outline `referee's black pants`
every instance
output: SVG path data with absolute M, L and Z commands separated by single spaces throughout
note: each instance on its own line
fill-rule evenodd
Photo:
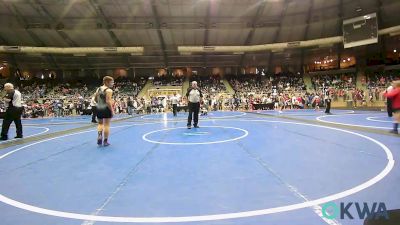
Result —
M 98 122 L 96 121 L 97 113 L 97 107 L 96 106 L 92 106 L 91 111 L 92 109 L 92 121 L 90 122 Z
M 190 126 L 191 126 L 192 119 L 193 117 L 193 125 L 196 126 L 198 125 L 198 116 L 200 108 L 200 103 L 195 103 L 189 102 L 188 105 L 189 113 L 188 117 L 188 121 L 187 125 Z M 194 114 L 194 116 L 191 115 Z
M 2 125 L 1 137 L 2 139 L 6 139 L 8 138 L 8 134 L 9 128 L 12 122 L 14 122 L 16 127 L 16 133 L 17 137 L 22 137 L 23 133 L 22 125 L 21 120 L 21 116 L 23 111 L 23 107 L 11 107 L 7 109 L 5 114 L 4 117 Z
M 328 99 L 326 101 L 325 99 L 326 108 L 325 113 L 329 114 L 330 113 L 331 105 L 331 101 L 332 100 Z
M 173 115 L 176 116 L 177 116 L 177 104 L 173 104 L 172 106 L 173 110 Z
M 388 117 L 392 117 L 393 115 L 392 100 L 388 98 L 387 101 L 387 109 Z

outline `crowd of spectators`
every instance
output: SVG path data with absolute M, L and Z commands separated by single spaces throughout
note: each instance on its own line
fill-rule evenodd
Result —
M 185 78 L 180 78 L 169 76 L 155 76 L 153 80 L 153 85 L 156 86 L 182 86 L 184 79 Z
M 364 83 L 367 91 L 356 88 L 356 74 L 326 75 L 311 76 L 312 87 L 307 89 L 302 76 L 297 74 L 257 75 L 225 75 L 235 92 L 232 96 L 228 93 L 225 85 L 219 76 L 192 76 L 189 81 L 196 80 L 203 94 L 203 105 L 210 110 L 237 110 L 241 109 L 248 110 L 255 109 L 257 104 L 273 104 L 276 109 L 314 107 L 316 98 L 324 99 L 327 90 L 333 100 L 353 101 L 354 106 L 363 104 L 367 101 L 371 102 L 384 100 L 383 94 L 390 82 L 400 78 L 400 71 L 391 71 L 387 72 L 367 74 Z M 29 118 L 91 114 L 91 98 L 100 84 L 100 80 L 89 82 L 45 82 L 40 80 L 20 81 L 16 86 L 22 92 L 25 111 L 23 116 Z M 138 99 L 137 96 L 148 80 L 143 77 L 138 79 L 119 78 L 115 80 L 114 95 L 116 113 L 132 113 L 132 108 L 138 112 L 149 113 L 154 111 L 161 112 L 170 106 L 170 96 L 145 98 Z M 164 77 L 158 77 L 153 80 L 153 85 L 166 86 L 182 86 L 184 78 Z M 185 96 L 181 96 L 179 106 L 183 106 L 187 103 Z M 0 111 L 4 111 L 4 104 L 0 100 Z M 325 101 L 321 100 L 320 105 Z
M 348 90 L 356 88 L 356 74 L 348 73 L 349 74 L 333 75 L 320 75 L 312 76 L 311 78 L 312 86 L 314 90 L 318 90 L 324 86 L 334 87 L 332 88 L 339 89 Z
M 387 88 L 388 84 L 390 84 L 392 81 L 400 79 L 400 71 L 396 70 L 398 71 L 387 71 L 383 72 L 367 73 L 366 76 L 366 84 L 368 89 L 375 88 Z
M 274 92 L 294 91 L 296 92 L 306 90 L 306 86 L 302 77 L 294 74 L 278 74 L 273 76 L 251 75 L 244 75 L 228 76 L 228 80 L 237 94 L 252 94 L 261 95 Z
M 210 76 L 197 76 L 195 75 L 190 78 L 190 82 L 193 81 L 197 81 L 199 86 L 201 90 L 203 95 L 214 95 L 226 92 L 226 87 L 220 77 L 221 76 L 214 76 L 216 75 Z
M 91 107 L 90 103 L 92 97 L 95 92 L 97 87 L 100 86 L 101 82 L 96 80 L 90 83 L 74 82 L 73 81 L 65 83 L 46 82 L 39 80 L 33 81 L 22 81 L 15 85 L 18 90 L 22 93 L 24 110 L 23 117 L 27 118 L 48 117 L 60 117 L 74 115 L 82 115 L 91 113 Z M 142 79 L 130 80 L 126 78 L 119 78 L 115 80 L 114 93 L 116 112 L 117 113 L 127 112 L 129 98 L 132 102 L 146 82 L 146 79 Z M 5 111 L 4 102 L 0 101 L 0 111 Z

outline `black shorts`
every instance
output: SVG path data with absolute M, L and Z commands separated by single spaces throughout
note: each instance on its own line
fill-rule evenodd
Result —
M 4 111 L 3 118 L 6 119 L 11 120 L 20 119 L 24 109 L 23 107 L 11 107 L 7 109 L 5 113 Z
M 100 119 L 107 119 L 112 118 L 112 114 L 111 110 L 107 107 L 108 108 L 101 109 L 97 109 L 97 118 Z

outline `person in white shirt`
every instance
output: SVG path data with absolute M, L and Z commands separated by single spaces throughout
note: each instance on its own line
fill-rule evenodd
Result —
M 267 97 L 265 96 L 262 97 L 262 102 L 260 103 L 265 104 L 267 103 Z
M 202 99 L 203 96 L 201 92 L 200 88 L 198 88 L 197 83 L 196 81 L 192 81 L 192 87 L 188 88 L 186 96 L 187 96 L 188 102 L 188 108 L 189 112 L 188 119 L 187 128 L 191 130 L 191 126 L 192 118 L 193 117 L 194 124 L 193 124 L 195 128 L 199 128 L 198 123 L 198 116 L 200 108 L 200 103 Z
M 97 123 L 96 119 L 97 115 L 97 105 L 96 98 L 95 100 L 96 95 L 93 95 L 91 99 L 90 105 L 91 107 L 92 114 L 92 118 L 91 122 L 93 123 Z
M 139 104 L 136 98 L 133 100 L 133 107 L 135 110 L 139 109 Z
M 162 109 L 161 107 L 161 112 L 164 112 L 165 108 L 166 110 L 167 104 L 167 98 L 166 97 L 161 100 Z
M 173 116 L 175 117 L 177 116 L 177 112 L 178 98 L 176 95 L 176 92 L 172 98 L 171 96 L 171 102 L 173 110 Z
M 3 140 L 7 140 L 8 138 L 8 134 L 9 128 L 12 122 L 14 122 L 16 127 L 16 132 L 17 134 L 15 138 L 22 138 L 23 136 L 23 132 L 21 120 L 21 116 L 23 111 L 22 102 L 21 104 L 22 97 L 21 93 L 17 90 L 15 90 L 13 84 L 7 82 L 4 86 L 4 90 L 6 91 L 6 95 L 3 98 L 6 108 L 7 108 L 4 117 L 2 127 L 1 137 L 0 139 Z
M 297 98 L 294 94 L 291 99 L 293 109 L 294 107 L 295 106 L 299 103 L 297 102 Z
M 269 97 L 267 99 L 267 104 L 271 104 L 272 103 L 272 99 L 273 98 Z

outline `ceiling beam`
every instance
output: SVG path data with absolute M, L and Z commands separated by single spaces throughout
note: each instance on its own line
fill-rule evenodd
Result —
M 205 29 L 203 41 L 203 46 L 208 46 L 209 42 L 210 22 L 211 12 L 213 6 L 211 5 L 217 3 L 212 1 L 207 1 L 207 8 L 205 20 Z M 207 67 L 207 54 L 203 54 L 203 67 Z
M 338 4 L 339 9 L 339 13 L 338 18 L 339 16 L 339 21 L 337 25 L 337 34 L 340 35 L 340 33 L 343 37 L 343 30 L 344 6 L 343 0 L 339 0 L 339 6 Z M 337 65 L 336 65 L 338 69 L 340 69 L 340 65 L 342 56 L 343 49 L 343 45 L 344 44 L 341 43 L 337 44 L 337 57 L 338 57 L 337 61 Z
M 54 17 L 53 16 L 44 6 L 39 0 L 30 0 L 29 3 L 33 9 L 34 8 L 37 12 L 37 13 L 43 17 L 46 17 L 51 19 L 51 21 L 55 21 L 58 22 L 58 19 Z M 79 44 L 78 44 L 68 36 L 65 32 L 61 30 L 56 27 L 55 30 L 56 32 L 63 40 L 69 47 L 80 47 Z M 83 67 L 87 68 L 92 66 L 87 58 L 88 57 L 83 57 L 82 63 Z
M 312 18 L 312 14 L 314 7 L 314 0 L 309 0 L 310 6 L 308 9 L 306 23 L 306 25 L 303 37 L 302 41 L 303 40 L 307 40 L 310 27 L 311 20 Z M 300 62 L 301 67 L 301 71 L 303 71 L 304 63 L 305 65 L 306 49 L 304 48 L 302 49 L 301 50 L 301 64 Z
M 255 31 L 256 31 L 257 23 L 260 19 L 265 9 L 265 7 L 267 3 L 266 1 L 262 1 L 257 8 L 257 11 L 253 18 L 252 17 L 251 26 L 252 28 L 248 34 L 244 43 L 245 46 L 249 45 L 251 42 L 253 38 Z M 244 65 L 244 60 L 246 56 L 246 54 L 242 54 L 241 59 L 240 57 L 240 62 L 239 64 L 241 69 Z
M 114 23 L 108 18 L 106 16 L 104 13 L 104 12 L 97 0 L 89 0 L 89 3 L 91 6 L 95 11 L 98 17 L 105 28 L 107 32 L 111 38 L 114 44 L 114 46 L 119 47 L 123 47 L 123 45 L 122 43 L 116 35 L 111 29 L 113 27 L 115 27 Z M 126 54 L 125 53 L 124 59 L 125 63 L 125 67 L 129 68 L 130 67 L 130 63 L 129 56 Z
M 150 0 L 152 1 L 145 1 L 147 5 L 148 4 L 150 3 L 150 7 L 155 24 L 155 28 L 157 29 L 157 33 L 161 47 L 164 61 L 164 67 L 168 67 L 168 59 L 166 51 L 166 46 L 165 42 L 161 29 L 161 22 L 159 14 L 157 9 L 155 0 Z
M 0 37 L 0 45 L 9 45 L 9 43 L 1 34 Z
M 378 10 L 377 13 L 378 25 L 378 29 L 381 26 L 383 26 L 382 12 L 382 8 L 383 4 L 382 0 L 377 0 L 377 6 Z M 386 44 L 385 37 L 380 35 L 378 38 L 381 45 L 381 49 L 384 51 L 384 55 L 386 58 Z
M 6 2 L 8 3 L 4 3 L 4 4 L 13 14 L 17 19 L 17 20 L 23 27 L 27 28 L 29 23 L 28 20 L 23 17 L 16 6 L 13 2 Z M 44 42 L 31 30 L 29 29 L 25 29 L 31 38 L 36 44 L 36 45 L 40 47 L 44 47 L 46 46 Z M 56 68 L 54 69 L 59 69 L 59 67 L 55 59 L 52 55 L 46 55 L 44 56 L 47 62 L 50 66 Z
M 283 20 L 286 15 L 287 10 L 289 6 L 289 3 L 293 2 L 291 1 L 293 0 L 285 0 L 284 2 L 284 6 L 282 11 L 281 12 L 280 17 L 281 19 L 279 24 L 278 29 L 274 37 L 273 42 L 273 43 L 277 43 L 278 40 L 282 29 L 283 21 Z
M 7 58 L 11 63 L 11 65 L 12 65 L 17 68 L 19 67 L 19 66 L 14 54 L 12 53 L 8 54 L 6 54 Z M 10 45 L 10 44 L 4 37 L 0 35 L 0 43 L 6 45 Z
M 203 16 L 168 16 L 164 17 L 166 20 L 175 19 L 179 19 L 188 20 L 193 19 L 197 20 L 200 19 L 200 20 L 204 18 Z M 222 20 L 227 19 L 225 20 L 229 21 L 238 17 L 234 16 L 220 16 L 216 15 L 216 17 L 212 17 L 218 20 Z M 333 9 L 337 8 L 335 4 L 331 4 L 329 5 L 318 9 L 321 11 L 324 11 Z M 149 19 L 149 17 L 145 16 L 135 16 L 134 19 L 135 21 L 139 21 L 147 19 Z M 117 15 L 116 16 L 108 17 L 109 19 L 116 20 L 126 19 L 126 17 L 122 17 Z M 289 16 L 294 16 L 301 15 L 304 13 L 300 11 L 298 12 L 294 12 L 286 15 Z M 85 18 L 71 17 L 66 17 L 63 19 L 67 20 L 74 19 L 83 19 Z M 240 18 L 242 18 L 248 20 L 252 19 L 254 17 L 252 16 L 244 16 Z M 40 3 L 44 6 L 47 5 L 51 5 L 60 4 L 55 1 L 54 0 L 55 3 L 48 4 Z M 271 17 L 267 16 L 263 18 L 265 19 L 269 19 L 274 18 L 276 17 Z M 107 4 L 102 4 L 100 3 L 97 5 L 102 6 L 106 5 Z M 17 2 L 16 0 L 15 4 L 19 4 L 18 0 Z M 112 5 L 115 6 L 115 4 L 113 1 Z M 124 7 L 124 3 L 123 5 L 120 7 Z M 277 16 L 276 18 L 279 19 Z M 248 6 L 248 4 L 245 5 Z M 128 2 L 130 1 L 125 1 Z M 53 22 L 55 21 L 50 21 Z
M 45 7 L 41 3 L 39 0 L 30 0 L 29 3 L 33 9 L 34 8 L 37 12 L 37 13 L 43 17 L 49 18 L 51 21 L 56 22 L 58 21 L 58 19 L 53 17 Z M 63 31 L 56 28 L 55 30 L 60 37 L 71 47 L 81 47 L 73 40 L 64 32 Z
M 111 26 L 112 28 L 112 23 L 105 15 L 101 7 L 98 3 L 97 0 L 89 0 L 89 2 L 90 6 L 94 9 L 97 15 L 97 18 L 99 18 L 103 26 L 105 26 L 105 27 L 115 46 L 116 47 L 122 47 L 122 45 L 121 41 L 117 38 L 115 34 L 110 28 Z
M 0 45 L 7 45 L 5 46 L 10 45 L 8 41 L 0 34 Z
M 281 20 L 280 21 L 279 27 L 273 39 L 273 43 L 277 43 L 278 40 L 282 29 L 283 22 L 282 22 L 284 17 L 285 17 L 287 10 L 289 6 L 289 3 L 293 1 L 291 0 L 284 0 L 283 4 L 283 8 L 280 15 Z M 270 55 L 268 64 L 269 70 L 268 72 L 272 72 L 272 64 L 274 59 L 274 55 L 272 52 Z

